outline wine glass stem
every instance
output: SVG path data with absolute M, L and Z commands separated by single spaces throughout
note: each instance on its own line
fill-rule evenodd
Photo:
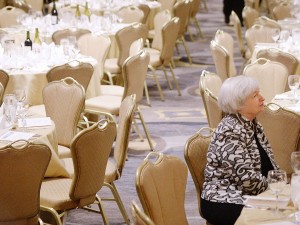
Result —
M 279 213 L 278 212 L 278 201 L 279 195 L 280 194 L 276 193 L 276 197 L 275 210 L 275 214 Z

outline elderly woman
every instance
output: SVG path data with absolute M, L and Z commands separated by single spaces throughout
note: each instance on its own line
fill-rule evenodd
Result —
M 264 133 L 261 125 L 256 120 L 256 116 L 264 109 L 264 100 L 259 91 L 259 85 L 257 80 L 253 78 L 245 76 L 236 76 L 225 80 L 219 93 L 218 103 L 221 109 L 227 114 L 220 123 L 213 134 L 207 155 L 207 164 L 205 170 L 205 180 L 201 197 L 201 209 L 203 217 L 212 225 L 230 225 L 235 223 L 243 207 L 244 195 L 256 195 L 266 190 L 268 186 L 267 181 L 267 174 L 269 170 L 278 169 L 278 165 L 275 163 L 271 147 Z

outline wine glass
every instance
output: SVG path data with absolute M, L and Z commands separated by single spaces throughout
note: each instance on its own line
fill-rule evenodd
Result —
M 268 173 L 267 179 L 270 190 L 274 193 L 276 197 L 275 214 L 278 214 L 278 199 L 279 195 L 283 190 L 287 182 L 287 176 L 286 171 L 282 170 L 270 170 Z
M 27 101 L 25 100 L 20 103 L 22 104 L 19 104 L 17 109 L 17 113 L 21 121 L 21 126 L 24 130 L 26 126 L 26 115 L 29 109 L 29 105 Z
M 293 93 L 293 102 L 295 102 L 296 104 L 297 100 L 297 96 L 296 91 L 299 87 L 300 83 L 300 77 L 297 75 L 289 75 L 288 78 L 288 83 L 289 87 Z
M 278 40 L 279 40 L 280 36 L 280 29 L 279 28 L 275 28 L 273 29 L 272 30 L 272 39 L 273 39 L 276 44 Z
M 296 152 L 292 152 L 291 155 L 291 165 L 295 173 L 300 175 L 300 154 L 299 150 L 298 152 L 294 151 Z
M 295 213 L 295 216 L 296 222 L 300 222 L 300 188 L 300 174 L 294 173 L 293 173 L 291 177 L 291 199 L 295 208 L 299 211 Z
M 18 102 L 24 101 L 26 98 L 26 96 L 25 89 L 18 89 L 14 91 L 16 98 Z

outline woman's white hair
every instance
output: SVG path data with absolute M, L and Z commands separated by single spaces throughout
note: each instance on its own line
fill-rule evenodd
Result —
M 218 96 L 218 104 L 222 111 L 226 113 L 234 113 L 234 114 L 243 107 L 247 98 L 254 92 L 259 90 L 259 85 L 258 81 L 254 78 L 242 75 L 232 77 L 225 80 L 222 85 Z

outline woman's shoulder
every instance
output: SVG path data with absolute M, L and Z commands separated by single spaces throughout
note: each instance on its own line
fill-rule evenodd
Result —
M 228 114 L 223 118 L 216 129 L 216 131 L 223 131 L 221 132 L 228 131 L 237 131 L 243 129 L 244 125 L 243 124 L 239 118 L 238 115 L 234 114 Z

